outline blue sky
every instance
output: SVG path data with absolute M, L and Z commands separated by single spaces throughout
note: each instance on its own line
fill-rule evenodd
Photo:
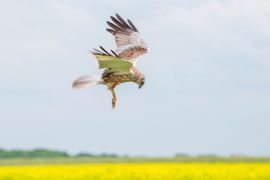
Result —
M 192 154 L 211 153 L 226 155 L 237 153 L 256 155 L 270 155 L 270 43 L 270 2 L 266 0 L 229 0 L 157 1 L 114 0 L 116 1 L 57 0 L 39 1 L 29 0 L 23 1 L 11 0 L 0 2 L 0 81 L 2 85 L 0 89 L 1 98 L 0 105 L 1 110 L 0 117 L 1 126 L 0 137 L 0 147 L 9 149 L 18 148 L 29 149 L 39 147 L 66 150 L 72 153 L 83 151 L 96 153 L 111 152 L 120 154 L 162 156 L 172 155 L 179 152 Z M 99 45 L 109 48 L 115 48 L 112 36 L 105 31 L 106 25 L 105 21 L 116 12 L 133 21 L 150 47 L 150 53 L 138 60 L 138 68 L 146 75 L 146 85 L 138 91 L 137 85 L 131 83 L 122 85 L 117 88 L 118 102 L 116 109 L 111 109 L 111 94 L 105 87 L 99 86 L 79 91 L 71 90 L 71 83 L 78 76 L 84 74 L 100 74 L 95 60 L 88 50 Z

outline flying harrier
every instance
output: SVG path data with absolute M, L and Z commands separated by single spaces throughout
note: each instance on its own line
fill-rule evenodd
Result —
M 73 83 L 72 87 L 75 89 L 79 89 L 88 87 L 99 84 L 106 85 L 112 94 L 112 107 L 114 108 L 116 104 L 116 95 L 114 90 L 116 86 L 122 83 L 128 82 L 132 82 L 137 83 L 140 89 L 144 85 L 145 79 L 144 75 L 135 67 L 138 57 L 147 53 L 149 49 L 145 41 L 141 38 L 138 30 L 132 22 L 128 18 L 126 21 L 120 16 L 116 13 L 115 17 L 111 16 L 111 21 L 107 21 L 108 26 L 110 26 L 106 30 L 113 35 L 117 47 L 116 50 L 112 50 L 108 51 L 101 46 L 98 47 L 101 49 L 93 49 L 92 53 L 98 61 L 99 69 L 104 69 L 103 75 L 99 76 L 92 76 L 86 75 L 78 77 Z

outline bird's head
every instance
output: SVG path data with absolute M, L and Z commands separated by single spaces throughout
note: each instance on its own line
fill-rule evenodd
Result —
M 136 68 L 133 66 L 132 66 L 130 70 L 132 75 L 133 81 L 133 83 L 134 81 L 137 85 L 138 83 L 139 89 L 143 86 L 145 82 L 145 78 L 143 74 Z
M 139 89 L 144 85 L 145 81 L 145 77 L 144 77 L 140 79 L 139 78 L 137 84 L 139 85 Z

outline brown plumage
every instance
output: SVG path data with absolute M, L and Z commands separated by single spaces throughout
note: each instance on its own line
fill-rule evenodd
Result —
M 112 106 L 114 109 L 116 102 L 116 95 L 114 89 L 119 85 L 126 82 L 133 82 L 139 85 L 139 89 L 144 85 L 145 79 L 144 75 L 135 67 L 136 59 L 140 56 L 148 52 L 148 47 L 144 40 L 140 38 L 139 32 L 133 23 L 129 19 L 126 21 L 120 16 L 116 13 L 115 17 L 111 16 L 111 21 L 106 21 L 110 28 L 105 29 L 109 32 L 114 36 L 117 47 L 115 51 L 112 50 L 108 51 L 100 45 L 100 49 L 93 49 L 92 53 L 97 59 L 99 64 L 99 68 L 104 70 L 103 74 L 99 77 L 89 76 L 82 76 L 77 79 L 73 82 L 73 88 L 82 88 L 91 86 L 97 84 L 101 84 L 106 85 L 112 94 Z

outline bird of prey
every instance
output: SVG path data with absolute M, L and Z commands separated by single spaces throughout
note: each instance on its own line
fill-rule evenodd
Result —
M 115 13 L 115 17 L 111 16 L 111 21 L 107 21 L 108 26 L 110 26 L 106 30 L 113 35 L 117 47 L 116 50 L 107 50 L 101 46 L 98 47 L 101 49 L 93 49 L 92 53 L 98 61 L 99 69 L 104 69 L 104 70 L 101 76 L 94 76 L 84 75 L 77 78 L 73 83 L 72 87 L 75 89 L 79 89 L 92 86 L 97 84 L 106 85 L 112 94 L 112 108 L 115 108 L 116 102 L 116 95 L 114 90 L 116 86 L 122 83 L 128 82 L 132 82 L 137 83 L 140 89 L 145 83 L 145 77 L 136 67 L 137 58 L 147 53 L 149 49 L 145 41 L 141 38 L 138 30 L 130 19 L 125 20 L 119 15 Z

